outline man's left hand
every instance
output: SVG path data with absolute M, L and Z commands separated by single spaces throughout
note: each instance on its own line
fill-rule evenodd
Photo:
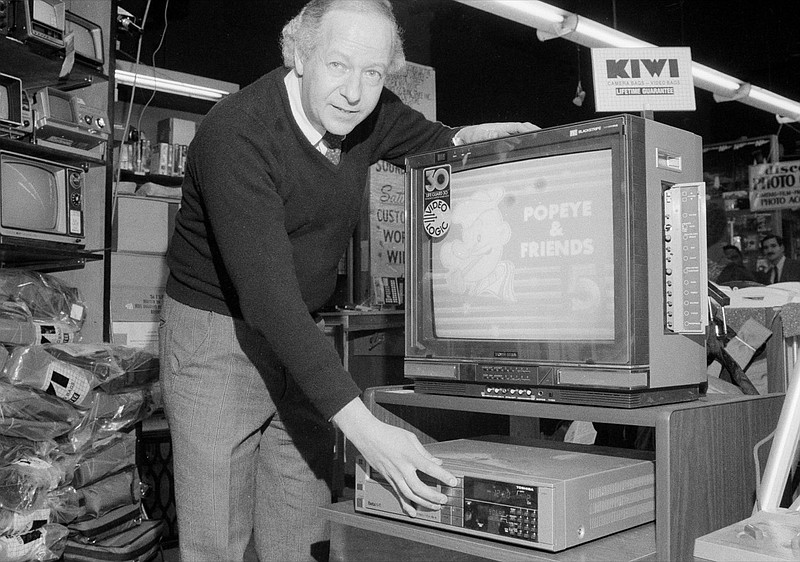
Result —
M 541 128 L 528 122 L 501 122 L 499 123 L 488 123 L 464 127 L 456 135 L 453 142 L 457 145 L 489 140 L 510 135 L 532 132 Z

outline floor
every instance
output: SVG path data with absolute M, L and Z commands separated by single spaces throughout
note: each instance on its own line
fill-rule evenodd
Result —
M 155 562 L 180 562 L 179 552 L 176 546 L 173 548 L 165 549 L 163 552 L 163 561 L 157 558 Z M 251 544 L 245 553 L 244 562 L 258 562 L 257 556 Z

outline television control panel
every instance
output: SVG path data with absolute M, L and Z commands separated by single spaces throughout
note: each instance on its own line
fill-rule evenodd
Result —
M 704 334 L 708 321 L 708 312 L 705 221 L 705 183 L 675 184 L 666 189 L 663 194 L 664 221 L 663 225 L 664 257 L 665 323 L 667 328 L 675 333 L 696 334 Z

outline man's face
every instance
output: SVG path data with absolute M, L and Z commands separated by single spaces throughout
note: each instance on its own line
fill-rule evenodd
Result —
M 725 249 L 724 252 L 726 259 L 733 263 L 740 263 L 742 260 L 740 254 L 736 250 L 732 249 Z
M 769 238 L 762 243 L 762 250 L 766 258 L 773 263 L 777 263 L 784 254 L 784 247 L 778 243 L 776 239 L 772 238 Z
M 301 96 L 303 109 L 311 123 L 319 133 L 329 131 L 343 136 L 351 131 L 368 116 L 376 107 L 390 62 L 393 35 L 390 23 L 378 15 L 339 8 L 328 12 L 322 20 L 319 46 L 303 61 L 299 54 L 295 55 L 296 71 L 301 78 Z

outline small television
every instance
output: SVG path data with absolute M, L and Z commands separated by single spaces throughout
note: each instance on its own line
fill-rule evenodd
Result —
M 98 70 L 101 70 L 105 61 L 102 28 L 89 20 L 69 11 L 66 11 L 66 19 L 65 30 L 67 34 L 72 33 L 75 56 L 77 61 L 92 67 Z
M 35 143 L 55 149 L 88 156 L 102 156 L 101 151 L 109 137 L 111 130 L 106 112 L 87 106 L 82 99 L 71 93 L 47 86 L 35 93 L 33 107 L 34 115 Z M 93 150 L 102 147 L 97 151 Z
M 85 244 L 84 217 L 83 206 L 85 184 L 85 172 L 80 168 L 56 162 L 0 149 L 0 241 L 22 241 L 42 245 L 65 245 L 82 248 Z
M 620 115 L 416 155 L 407 159 L 406 333 L 405 372 L 417 392 L 631 408 L 697 399 L 707 383 L 705 339 L 708 311 L 705 217 L 705 187 L 702 181 L 702 141 L 697 135 L 633 115 Z
M 10 31 L 11 35 L 23 42 L 43 45 L 50 48 L 64 49 L 65 21 L 65 0 L 12 0 L 11 5 L 13 12 Z
M 23 123 L 22 118 L 22 82 L 19 78 L 5 74 L 0 73 L 0 126 L 15 127 L 21 127 Z
M 32 132 L 32 115 L 30 103 L 22 87 L 22 80 L 16 77 L 0 73 L 0 137 L 20 138 Z

